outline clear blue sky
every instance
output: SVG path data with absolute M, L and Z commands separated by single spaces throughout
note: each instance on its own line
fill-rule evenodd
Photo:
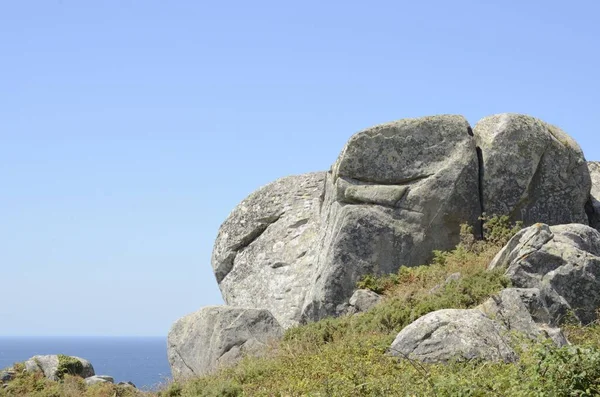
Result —
M 178 318 L 205 305 L 222 303 L 210 264 L 210 253 L 219 226 L 236 204 L 255 189 L 281 176 L 327 169 L 352 133 L 368 126 L 395 119 L 445 113 L 464 114 L 473 125 L 480 117 L 501 112 L 525 112 L 562 127 L 579 142 L 589 160 L 600 159 L 598 116 L 600 101 L 600 1 L 561 1 L 286 1 L 22 0 L 1 2 L 0 6 L 0 335 L 166 335 L 171 324 Z

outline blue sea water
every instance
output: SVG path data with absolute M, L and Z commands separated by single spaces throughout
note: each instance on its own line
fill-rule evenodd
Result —
M 21 362 L 35 355 L 60 354 L 82 357 L 91 362 L 97 375 L 109 375 L 114 377 L 115 382 L 124 381 L 132 381 L 138 388 L 147 390 L 156 388 L 160 383 L 164 383 L 170 379 L 170 370 L 167 358 L 166 338 L 162 337 L 0 337 L 0 369 L 10 366 L 16 362 Z

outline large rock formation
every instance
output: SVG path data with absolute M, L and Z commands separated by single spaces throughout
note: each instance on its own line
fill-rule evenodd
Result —
M 174 379 L 180 379 L 195 376 L 205 375 L 222 366 L 231 365 L 237 361 L 245 354 L 256 354 L 271 341 L 279 338 L 284 331 L 268 310 L 249 309 L 224 306 L 208 306 L 178 320 L 172 327 L 168 336 L 168 357 Z
M 482 119 L 472 132 L 464 117 L 448 115 L 402 120 L 373 127 L 355 134 L 348 142 L 330 171 L 283 178 L 258 190 L 237 206 L 220 229 L 214 248 L 212 264 L 225 301 L 228 305 L 269 309 L 284 327 L 348 312 L 348 299 L 354 291 L 356 281 L 365 274 L 382 274 L 394 272 L 402 265 L 411 266 L 427 263 L 432 251 L 452 248 L 459 240 L 460 223 L 468 223 L 476 227 L 483 209 L 489 214 L 510 215 L 512 220 L 522 220 L 527 225 L 539 220 L 552 224 L 569 222 L 588 223 L 590 212 L 590 176 L 580 147 L 560 129 L 528 116 L 511 114 L 500 114 Z
M 484 211 L 491 215 L 509 215 L 512 221 L 523 221 L 527 226 L 539 221 L 552 225 L 570 223 L 588 223 L 585 207 L 590 191 L 590 177 L 582 150 L 574 140 L 560 129 L 532 117 L 518 114 L 499 114 L 484 118 L 475 125 L 474 132 L 477 145 L 481 152 L 483 167 L 481 184 Z
M 551 226 L 544 224 L 537 224 L 522 230 L 510 240 L 508 244 L 502 249 L 490 264 L 489 268 L 505 267 L 507 276 L 511 279 L 513 285 L 520 288 L 537 288 L 549 311 L 550 322 L 558 324 L 568 315 L 572 315 L 583 324 L 588 324 L 596 319 L 596 311 L 600 306 L 600 232 L 586 225 L 574 224 Z
M 588 162 L 588 169 L 590 174 L 592 185 L 591 187 L 590 198 L 587 204 L 586 209 L 588 214 L 590 225 L 591 226 L 597 229 L 600 229 L 600 162 Z
M 446 115 L 416 119 L 408 119 L 380 125 L 357 133 L 348 142 L 328 175 L 322 215 L 323 223 L 318 265 L 305 306 L 303 316 L 308 320 L 317 320 L 326 316 L 338 315 L 347 311 L 347 303 L 354 290 L 356 281 L 365 274 L 385 274 L 395 272 L 401 265 L 412 266 L 426 264 L 434 249 L 449 249 L 458 243 L 461 222 L 476 225 L 481 211 L 478 189 L 478 163 L 474 142 L 468 122 L 461 116 Z
M 460 240 L 460 224 L 469 223 L 480 234 L 480 217 L 484 211 L 491 215 L 509 215 L 513 221 L 522 220 L 527 225 L 540 221 L 550 224 L 571 223 L 600 223 L 600 191 L 590 194 L 590 170 L 600 190 L 600 166 L 590 163 L 589 170 L 579 146 L 560 129 L 526 115 L 502 114 L 483 118 L 473 130 L 462 116 L 448 115 L 401 120 L 372 127 L 352 136 L 329 171 L 282 178 L 255 191 L 235 208 L 220 228 L 213 251 L 212 266 L 228 309 L 208 308 L 177 322 L 169 335 L 171 363 L 175 377 L 206 373 L 227 359 L 227 352 L 215 344 L 214 335 L 241 333 L 241 341 L 246 339 L 241 321 L 254 321 L 243 316 L 235 320 L 237 330 L 211 325 L 232 316 L 237 307 L 256 309 L 262 325 L 273 324 L 273 335 L 279 335 L 282 329 L 301 323 L 358 311 L 362 304 L 356 299 L 349 302 L 359 279 L 366 274 L 378 275 L 396 272 L 402 266 L 426 265 L 434 250 L 452 249 Z M 577 310 L 582 322 L 590 321 L 589 306 L 581 310 L 580 303 L 596 304 L 595 292 L 589 289 L 585 298 L 577 298 L 560 289 L 562 272 L 554 275 L 531 275 L 532 282 L 514 283 L 518 287 L 538 289 L 552 320 L 566 307 Z M 506 303 L 486 308 L 501 316 L 511 311 L 524 312 L 512 295 L 505 295 Z M 529 334 L 543 333 L 543 325 L 533 318 L 520 320 Z M 593 274 L 592 266 L 584 265 L 583 273 Z M 212 353 L 199 358 L 200 347 Z M 581 280 L 581 288 L 596 286 Z M 493 327 L 509 328 L 505 323 L 497 322 Z M 510 258 L 522 262 L 525 258 Z
M 317 240 L 320 227 L 320 213 L 324 188 L 325 172 L 283 178 L 259 189 L 237 206 L 220 228 L 213 251 L 212 264 L 225 302 L 230 306 L 251 307 L 270 310 L 282 325 L 288 327 L 298 323 L 306 292 L 313 277 L 317 258 Z

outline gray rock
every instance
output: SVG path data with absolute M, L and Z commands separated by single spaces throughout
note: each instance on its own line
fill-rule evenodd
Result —
M 545 303 L 542 299 L 540 290 L 536 288 L 509 288 L 503 290 L 476 308 L 493 320 L 501 322 L 508 330 L 518 332 L 532 339 L 547 338 L 552 340 L 559 346 L 567 345 L 568 343 L 560 328 L 553 327 L 549 324 L 553 321 Z
M 588 214 L 589 222 L 590 225 L 598 230 L 600 229 L 600 162 L 588 162 L 588 168 L 590 175 L 592 184 L 591 186 L 590 199 L 587 205 L 586 210 Z
M 85 378 L 85 381 L 86 385 L 90 386 L 99 383 L 114 383 L 114 378 L 109 376 L 103 375 L 97 375 Z
M 25 371 L 30 372 L 42 372 L 46 378 L 53 380 L 59 380 L 63 375 L 58 373 L 59 367 L 59 355 L 36 355 L 25 362 Z M 78 360 L 81 364 L 80 368 L 72 367 L 68 368 L 69 374 L 85 378 L 87 378 L 95 375 L 94 369 L 92 365 L 89 361 L 79 357 L 73 356 L 66 356 Z
M 317 266 L 303 310 L 303 322 L 348 312 L 349 299 L 359 278 L 366 274 L 386 274 L 396 272 L 401 265 L 412 266 L 424 264 L 431 258 L 432 250 L 452 249 L 459 241 L 460 224 L 465 222 L 477 226 L 481 211 L 478 189 L 478 162 L 475 144 L 468 122 L 461 116 L 446 115 L 415 119 L 407 119 L 381 125 L 359 132 L 349 140 L 327 176 L 321 219 Z
M 174 379 L 179 379 L 208 374 L 222 366 L 227 366 L 236 362 L 245 354 L 260 354 L 270 341 L 280 338 L 284 331 L 268 310 L 262 310 L 223 306 L 208 306 L 178 320 L 172 327 L 168 335 L 168 357 Z
M 354 313 L 360 312 L 364 312 L 370 309 L 380 302 L 382 298 L 380 295 L 370 290 L 364 289 L 360 289 L 355 291 L 349 301 L 349 305 L 351 306 L 351 312 Z
M 481 151 L 483 164 L 482 185 L 483 209 L 489 215 L 509 215 L 512 221 L 523 221 L 527 226 L 537 222 L 543 222 L 551 225 L 570 223 L 579 223 L 588 224 L 585 206 L 589 196 L 591 181 L 582 150 L 574 140 L 559 128 L 529 116 L 514 114 L 499 114 L 487 117 L 478 122 L 474 129 L 475 139 Z
M 7 369 L 0 371 L 0 382 L 8 382 L 12 380 L 13 380 L 16 375 L 16 373 L 12 368 L 8 368 L 10 369 Z
M 325 173 L 312 173 L 283 178 L 263 187 L 249 196 L 236 207 L 220 228 L 213 251 L 212 264 L 224 299 L 227 305 L 265 309 L 270 311 L 283 326 L 287 327 L 298 324 L 304 299 L 315 269 L 317 241 L 320 225 L 319 213 L 321 208 Z
M 120 382 L 116 384 L 119 386 L 125 387 L 128 388 L 136 388 L 136 385 L 132 382 L 130 381 L 126 381 L 128 382 Z
M 451 360 L 463 360 L 482 359 L 488 361 L 495 361 L 514 362 L 518 357 L 509 344 L 508 329 L 499 322 L 490 319 L 478 310 L 446 309 L 429 313 L 407 326 L 398 334 L 389 351 L 391 355 L 429 363 L 447 362 Z
M 490 263 L 489 268 L 506 268 L 506 275 L 511 279 L 513 286 L 521 288 L 538 288 L 549 313 L 549 323 L 560 324 L 566 315 L 571 314 L 582 324 L 588 324 L 596 319 L 596 311 L 600 306 L 600 232 L 586 225 L 574 224 L 551 226 L 544 224 L 536 224 L 517 233 Z

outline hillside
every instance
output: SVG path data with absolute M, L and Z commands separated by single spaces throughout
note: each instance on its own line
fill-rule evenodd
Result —
M 211 264 L 226 305 L 204 307 L 175 321 L 168 335 L 167 354 L 174 381 L 155 394 L 161 396 L 254 396 L 523 395 L 600 395 L 600 230 L 599 174 L 597 163 L 587 162 L 579 145 L 565 131 L 528 115 L 499 114 L 483 118 L 472 128 L 462 115 L 443 115 L 394 121 L 369 128 L 352 135 L 329 170 L 285 177 L 261 187 L 236 206 L 224 222 L 215 240 Z M 145 394 L 134 387 L 95 377 L 90 363 L 78 357 L 37 356 L 3 373 L 5 380 L 0 395 L 63 396 L 124 396 Z
M 488 264 L 518 229 L 510 226 L 506 218 L 488 221 L 488 234 L 493 237 L 486 241 L 477 241 L 467 227 L 463 228 L 462 241 L 453 251 L 436 252 L 430 265 L 410 268 L 402 267 L 398 273 L 383 277 L 365 277 L 358 286 L 368 288 L 384 296 L 379 303 L 364 313 L 322 320 L 311 324 L 290 328 L 281 341 L 273 343 L 261 358 L 248 356 L 231 368 L 223 369 L 212 375 L 173 383 L 156 393 L 143 393 L 113 385 L 97 385 L 86 388 L 80 378 L 68 376 L 59 383 L 31 374 L 20 374 L 6 389 L 0 389 L 0 396 L 29 396 L 36 397 L 65 396 L 186 396 L 376 396 L 407 395 L 424 396 L 551 395 L 555 396 L 596 395 L 600 393 L 600 326 L 595 322 L 585 326 L 566 323 L 563 328 L 572 346 L 558 347 L 543 339 L 532 341 L 517 333 L 511 334 L 512 341 L 518 346 L 520 361 L 513 363 L 479 361 L 455 361 L 443 364 L 429 364 L 403 357 L 389 355 L 389 347 L 399 331 L 418 318 L 428 313 L 445 308 L 473 308 L 509 285 L 510 281 L 504 274 L 505 269 L 487 270 Z

